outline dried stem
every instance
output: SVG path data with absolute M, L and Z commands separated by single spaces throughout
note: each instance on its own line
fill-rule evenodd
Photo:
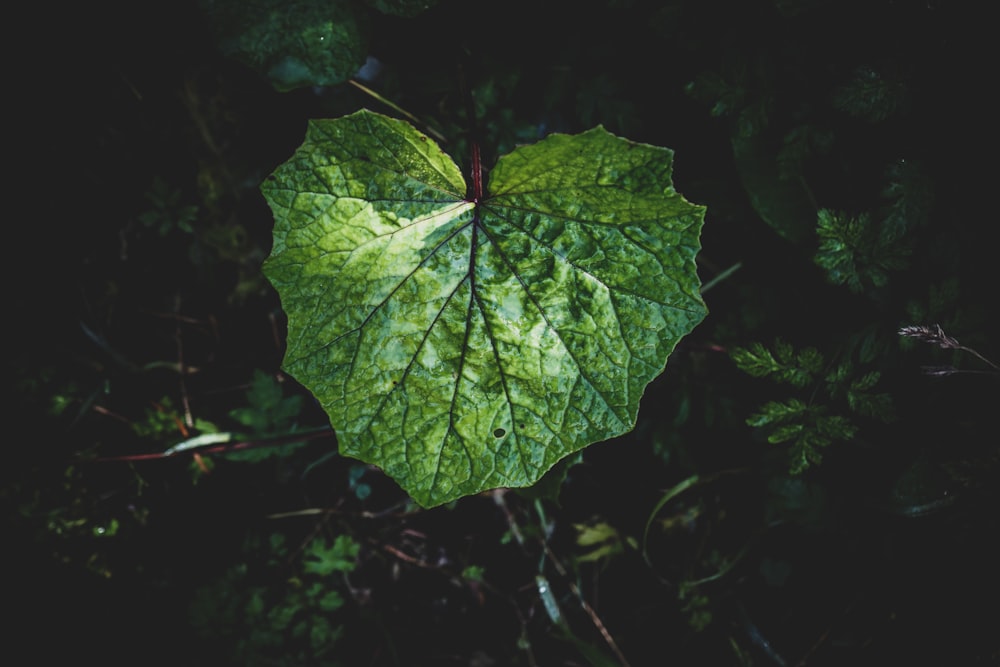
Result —
M 946 334 L 939 324 L 929 326 L 921 325 L 905 326 L 899 329 L 898 334 L 902 336 L 914 338 L 923 342 L 936 345 L 943 349 L 952 349 L 962 351 L 971 354 L 989 366 L 997 372 L 1000 372 L 1000 366 L 985 357 L 973 349 L 960 344 L 958 340 Z M 943 376 L 958 373 L 975 373 L 983 371 L 961 371 L 950 366 L 929 366 L 924 368 L 925 373 L 936 376 Z

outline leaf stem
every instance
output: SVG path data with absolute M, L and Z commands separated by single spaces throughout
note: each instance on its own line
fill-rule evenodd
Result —
M 433 135 L 435 139 L 442 143 L 448 143 L 445 137 L 419 118 L 383 96 L 353 79 L 348 79 L 348 83 L 354 86 L 366 94 L 394 110 L 416 124 L 420 126 L 429 134 Z
M 703 285 L 700 290 L 700 294 L 704 294 L 717 284 L 727 279 L 742 267 L 742 262 L 736 262 L 736 263 L 715 276 L 708 282 Z
M 478 141 L 473 141 L 472 146 L 472 159 L 473 203 L 478 205 L 481 201 L 483 197 L 482 176 L 482 166 L 480 148 Z
M 459 64 L 458 73 L 458 80 L 459 92 L 465 103 L 468 126 L 468 132 L 471 149 L 471 191 L 468 195 L 472 201 L 478 205 L 483 198 L 482 167 L 482 161 L 480 143 L 480 134 L 473 95 L 466 78 L 467 64 Z

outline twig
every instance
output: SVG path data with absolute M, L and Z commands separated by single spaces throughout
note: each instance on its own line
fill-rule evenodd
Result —
M 582 608 L 589 617 L 592 623 L 598 630 L 620 663 L 624 667 L 630 667 L 630 664 L 622 653 L 614 639 L 592 607 L 586 600 L 578 587 L 569 577 L 567 571 L 546 542 L 542 542 L 543 548 L 559 574 L 565 579 L 570 590 L 577 598 Z
M 274 446 L 294 442 L 332 436 L 334 432 L 328 426 L 312 430 L 253 439 L 239 439 L 233 432 L 204 434 L 184 441 L 162 452 L 96 458 L 92 462 L 132 461 L 165 459 L 186 452 L 202 454 L 222 453 L 268 446 Z
M 585 599 L 579 588 L 573 583 L 566 570 L 549 546 L 545 539 L 539 538 L 540 543 L 544 551 L 545 557 L 551 560 L 559 575 L 565 579 L 571 591 L 577 598 L 581 606 L 623 667 L 630 667 L 630 664 L 620 650 L 611 634 L 591 606 Z M 492 493 L 494 501 L 502 510 L 508 523 L 511 533 L 522 547 L 525 546 L 524 537 L 512 514 L 506 504 L 504 496 L 507 490 L 498 489 Z M 540 574 L 536 581 L 536 587 L 540 581 L 544 581 L 544 577 Z M 536 509 L 542 514 L 541 504 L 536 503 Z M 545 523 L 544 517 L 540 516 L 541 520 Z
M 727 279 L 742 267 L 742 262 L 737 262 L 714 277 L 702 286 L 699 293 L 704 294 L 716 285 Z
M 400 508 L 405 507 L 409 501 L 405 500 L 378 511 L 344 511 L 337 507 L 329 508 L 306 508 L 298 510 L 268 514 L 264 518 L 271 519 L 281 519 L 314 516 L 337 515 L 365 519 L 379 519 L 389 517 L 395 519 L 400 519 L 420 513 L 425 510 L 405 511 L 400 511 Z
M 185 371 L 186 367 L 184 359 L 183 348 L 183 343 L 180 320 L 175 320 L 175 330 L 174 335 L 177 354 L 178 380 L 185 422 L 188 429 L 194 429 L 195 425 L 185 381 Z M 175 313 L 179 313 L 180 307 L 180 298 L 178 294 L 175 300 Z

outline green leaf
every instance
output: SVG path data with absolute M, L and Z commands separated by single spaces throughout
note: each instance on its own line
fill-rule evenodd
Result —
M 731 351 L 731 358 L 741 370 L 755 377 L 765 377 L 780 370 L 781 366 L 770 351 L 761 342 L 753 342 L 748 348 L 736 347 Z
M 913 229 L 927 224 L 934 201 L 934 184 L 921 163 L 901 159 L 889 167 L 887 174 L 889 182 L 883 191 L 883 197 L 889 202 L 881 234 L 884 238 L 893 241 L 905 238 Z
M 580 549 L 580 553 L 575 556 L 576 562 L 596 562 L 624 553 L 624 542 L 618 530 L 610 524 L 604 521 L 599 521 L 594 523 L 574 523 L 573 527 L 576 532 L 576 544 Z
M 864 416 L 876 418 L 888 423 L 895 418 L 891 395 L 884 393 L 874 393 L 870 391 L 879 380 L 881 376 L 879 372 L 873 371 L 853 381 L 847 391 L 847 402 L 851 410 Z
M 778 139 L 756 132 L 734 130 L 731 136 L 733 155 L 742 183 L 753 209 L 761 219 L 782 237 L 794 243 L 801 243 L 808 239 L 816 213 L 811 196 L 802 178 L 789 179 L 782 177 L 782 166 L 778 161 L 780 147 L 776 146 Z M 755 123 L 748 122 L 744 125 L 756 126 L 763 124 L 759 121 Z
M 787 424 L 778 426 L 767 438 L 769 443 L 778 444 L 792 440 L 800 436 L 806 428 L 804 424 L 797 423 Z
M 671 186 L 672 150 L 621 140 L 599 127 L 576 136 L 554 134 L 532 146 L 521 147 L 497 161 L 481 199 L 470 193 L 455 163 L 435 143 L 404 122 L 363 111 L 338 119 L 311 122 L 304 145 L 261 186 L 275 216 L 273 251 L 263 269 L 281 297 L 289 321 L 285 369 L 315 395 L 329 415 L 343 453 L 381 467 L 422 505 L 430 507 L 491 488 L 529 486 L 561 459 L 591 443 L 623 434 L 633 427 L 643 390 L 663 370 L 670 351 L 707 315 L 694 264 L 705 209 L 684 200 Z
M 823 355 L 813 347 L 804 348 L 797 353 L 791 345 L 780 339 L 776 339 L 773 353 L 759 342 L 753 342 L 748 348 L 734 347 L 731 353 L 731 357 L 740 369 L 755 377 L 764 377 L 772 375 L 774 380 L 789 383 L 797 387 L 805 387 L 823 367 Z
M 311 542 L 304 558 L 304 572 L 313 573 L 323 576 L 336 572 L 350 572 L 354 570 L 360 545 L 346 535 L 338 535 L 333 544 L 328 546 L 325 540 L 318 539 Z
M 814 257 L 815 263 L 826 270 L 828 281 L 834 284 L 845 284 L 853 291 L 859 293 L 874 287 L 883 287 L 888 283 L 889 272 L 905 268 L 911 249 L 905 239 L 894 238 L 880 233 L 879 226 L 867 212 L 854 216 L 822 208 L 818 213 L 816 230 L 821 243 Z
M 855 117 L 872 122 L 884 121 L 906 103 L 906 87 L 900 79 L 890 77 L 870 66 L 860 66 L 854 70 L 850 79 L 836 90 L 833 100 L 835 107 Z
M 202 6 L 219 34 L 221 48 L 224 53 L 250 66 L 266 76 L 278 91 L 287 91 L 302 87 L 336 85 L 346 80 L 360 68 L 367 56 L 367 32 L 364 14 L 350 0 L 202 0 Z
M 300 414 L 302 407 L 302 396 L 284 397 L 281 385 L 271 376 L 257 369 L 254 373 L 253 381 L 247 395 L 248 406 L 234 409 L 229 414 L 232 418 L 250 429 L 251 433 L 256 436 L 273 434 L 291 429 L 293 421 Z

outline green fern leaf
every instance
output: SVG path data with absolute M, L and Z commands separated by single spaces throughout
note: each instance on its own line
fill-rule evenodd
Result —
M 854 292 L 860 293 L 872 288 L 882 287 L 887 284 L 890 271 L 905 268 L 911 250 L 908 243 L 903 240 L 881 232 L 880 226 L 874 223 L 870 214 L 866 212 L 854 216 L 821 208 L 817 218 L 817 233 L 821 243 L 813 261 L 826 271 L 828 280 L 833 284 L 845 285 Z
M 801 474 L 811 467 L 818 465 L 822 462 L 822 455 L 821 450 L 831 444 L 830 440 L 812 431 L 807 431 L 793 443 L 789 450 L 789 472 L 794 475 Z
M 914 229 L 925 225 L 934 199 L 932 183 L 919 163 L 903 160 L 899 160 L 888 169 L 889 184 L 883 191 L 883 197 L 889 202 L 883 225 L 882 235 L 888 241 L 902 239 Z
M 790 470 L 791 474 L 799 474 L 822 461 L 821 450 L 836 441 L 847 441 L 854 437 L 857 431 L 856 426 L 844 416 L 827 414 L 826 406 L 809 406 L 800 400 L 794 398 L 783 402 L 773 401 L 764 404 L 760 410 L 747 419 L 747 424 L 754 427 L 763 428 L 768 431 L 767 440 L 773 444 L 789 443 Z
M 870 391 L 880 379 L 880 373 L 873 371 L 853 381 L 847 392 L 847 401 L 850 409 L 860 415 L 878 419 L 885 422 L 893 421 L 895 415 L 891 395 L 884 393 L 871 393 Z
M 740 369 L 755 377 L 773 376 L 773 380 L 789 383 L 797 387 L 803 387 L 810 383 L 823 367 L 823 355 L 814 348 L 805 348 L 798 352 L 787 342 L 777 338 L 773 346 L 773 352 L 757 341 L 747 348 L 737 347 L 732 350 L 731 357 Z
M 836 440 L 849 440 L 853 438 L 857 431 L 857 427 L 848 419 L 839 415 L 827 415 L 816 418 L 815 423 L 815 431 L 817 435 L 829 441 Z
M 891 116 L 905 103 L 906 89 L 901 81 L 891 79 L 881 72 L 869 66 L 861 66 L 856 69 L 849 80 L 839 87 L 834 96 L 834 105 L 839 109 L 855 117 L 872 122 L 880 122 Z
M 771 352 L 762 344 L 754 341 L 748 348 L 736 347 L 731 352 L 731 358 L 741 370 L 755 377 L 765 377 L 780 370 L 780 365 Z
M 783 425 L 775 429 L 768 437 L 768 442 L 774 444 L 778 444 L 792 440 L 801 436 L 807 427 L 803 424 L 799 423 Z
M 759 411 L 750 416 L 746 422 L 749 426 L 760 427 L 784 423 L 798 417 L 807 410 L 806 404 L 797 399 L 791 399 L 785 402 L 771 401 L 764 404 Z

